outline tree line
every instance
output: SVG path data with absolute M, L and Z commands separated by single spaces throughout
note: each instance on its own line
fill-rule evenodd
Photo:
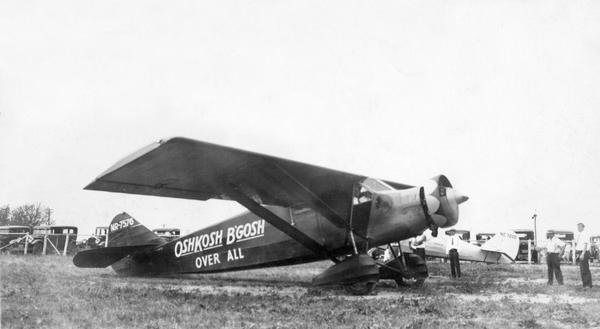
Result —
M 39 203 L 27 204 L 19 206 L 13 209 L 8 205 L 0 206 L 0 226 L 6 226 L 13 225 L 35 227 L 33 226 L 48 225 L 53 225 L 55 222 L 52 216 L 52 209 Z

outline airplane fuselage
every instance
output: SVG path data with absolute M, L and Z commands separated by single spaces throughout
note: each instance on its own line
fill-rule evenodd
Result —
M 260 267 L 297 264 L 327 259 L 325 255 L 315 253 L 253 213 L 247 212 L 169 242 L 126 257 L 112 266 L 118 273 L 129 274 L 203 273 L 238 270 Z M 371 246 L 402 240 L 424 231 L 427 227 L 427 223 L 420 207 L 407 208 L 402 215 L 397 216 L 393 227 L 387 222 L 378 223 L 377 217 L 370 217 L 371 202 L 354 206 L 354 226 L 359 234 L 354 237 L 360 248 L 365 250 Z M 347 230 L 336 226 L 313 209 L 297 209 L 269 206 L 268 209 L 325 247 L 331 255 L 342 256 L 352 253 L 353 247 Z M 374 232 L 380 231 L 372 226 L 386 225 L 387 229 L 380 234 L 366 236 L 369 231 Z

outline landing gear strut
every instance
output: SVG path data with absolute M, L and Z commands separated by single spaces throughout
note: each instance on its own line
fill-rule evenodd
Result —
M 404 279 L 414 279 L 415 281 L 413 285 L 415 287 L 421 287 L 428 276 L 428 270 L 424 259 L 418 255 L 414 254 L 403 254 L 401 250 L 400 243 L 398 243 L 398 254 L 392 245 L 388 245 L 392 252 L 394 258 L 384 263 L 382 262 L 377 262 L 380 266 L 380 279 L 393 279 L 400 286 L 408 286 Z

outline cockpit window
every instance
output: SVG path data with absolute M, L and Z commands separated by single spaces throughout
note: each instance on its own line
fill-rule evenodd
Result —
M 354 197 L 353 204 L 359 204 L 371 201 L 373 193 L 394 190 L 393 188 L 384 182 L 376 179 L 371 178 L 367 178 L 359 183 L 359 187 L 357 193 Z
M 372 195 L 371 191 L 370 191 L 363 186 L 360 186 L 359 190 L 357 194 L 354 199 L 354 204 L 358 204 L 371 201 L 372 199 Z
M 377 192 L 395 190 L 391 186 L 384 182 L 380 180 L 372 178 L 366 178 L 360 183 L 361 187 L 363 187 L 368 190 L 372 192 Z

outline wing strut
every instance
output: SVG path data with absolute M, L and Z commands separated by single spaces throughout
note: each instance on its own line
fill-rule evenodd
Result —
M 275 163 L 275 166 L 291 184 L 296 185 L 297 189 L 292 193 L 296 193 L 299 197 L 311 200 L 311 208 L 316 210 L 337 227 L 343 228 L 365 240 L 368 240 L 366 236 L 355 231 L 349 222 L 345 220 L 324 201 L 316 195 L 307 187 L 286 170 Z M 348 196 L 351 198 L 354 196 Z
M 279 230 L 286 234 L 313 252 L 320 255 L 325 255 L 337 264 L 339 262 L 327 249 L 316 241 L 281 218 L 266 208 L 262 206 L 249 197 L 237 187 L 230 184 L 226 194 L 256 215 L 262 218 Z

